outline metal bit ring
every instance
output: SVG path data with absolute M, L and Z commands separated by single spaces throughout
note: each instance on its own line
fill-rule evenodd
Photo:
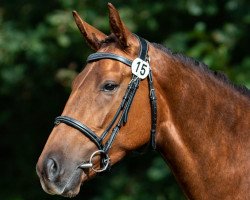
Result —
M 91 156 L 89 162 L 92 163 L 92 159 L 97 155 L 99 154 L 100 155 L 104 155 L 104 158 L 101 158 L 101 160 L 104 160 L 104 164 L 103 162 L 104 166 L 103 167 L 99 169 L 95 169 L 93 164 L 91 168 L 93 171 L 100 173 L 98 172 L 102 172 L 104 171 L 108 168 L 110 161 L 110 159 L 107 153 L 106 153 L 102 150 L 98 150 L 94 152 Z

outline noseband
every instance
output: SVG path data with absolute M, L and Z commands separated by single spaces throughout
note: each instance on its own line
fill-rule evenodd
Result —
M 128 114 L 136 92 L 139 86 L 141 80 L 140 75 L 135 75 L 134 71 L 138 70 L 140 67 L 140 73 L 143 74 L 147 73 L 149 89 L 149 93 L 151 108 L 151 144 L 154 150 L 156 148 L 155 139 L 157 116 L 157 111 L 156 96 L 155 91 L 153 85 L 152 73 L 151 69 L 149 65 L 148 48 L 148 44 L 146 40 L 135 35 L 138 39 L 140 46 L 139 58 L 137 58 L 133 61 L 121 56 L 115 54 L 103 52 L 99 52 L 91 54 L 87 59 L 87 63 L 97 61 L 103 59 L 110 59 L 118 61 L 132 68 L 132 77 L 121 103 L 112 120 L 104 131 L 100 137 L 96 135 L 94 131 L 93 131 L 85 125 L 78 121 L 70 117 L 66 116 L 60 116 L 55 119 L 55 125 L 58 125 L 60 123 L 64 123 L 80 131 L 87 137 L 97 146 L 98 150 L 93 153 L 88 161 L 81 164 L 79 168 L 87 169 L 85 168 L 90 168 L 96 172 L 100 172 L 105 171 L 108 167 L 110 163 L 110 159 L 108 155 L 108 152 L 111 147 L 113 142 L 121 127 L 125 125 L 128 118 Z M 101 156 L 101 169 L 94 168 L 92 161 L 95 156 Z M 114 126 L 112 130 L 110 137 L 104 145 L 103 142 L 104 139 L 110 131 L 113 126 Z M 135 64 L 137 67 L 133 67 Z M 117 121 L 117 123 L 115 126 L 114 125 Z

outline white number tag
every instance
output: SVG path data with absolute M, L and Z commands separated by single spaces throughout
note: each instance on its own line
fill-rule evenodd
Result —
M 134 74 L 141 79 L 143 79 L 147 77 L 149 73 L 150 67 L 148 62 L 146 62 L 139 58 L 137 58 L 133 61 L 132 66 L 132 73 Z

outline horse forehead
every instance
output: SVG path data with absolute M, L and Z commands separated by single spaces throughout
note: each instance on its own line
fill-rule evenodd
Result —
M 95 78 L 99 79 L 106 78 L 106 76 L 110 76 L 109 77 L 113 76 L 122 75 L 125 68 L 128 68 L 125 66 L 123 66 L 123 64 L 117 61 L 110 59 L 102 59 L 95 62 L 91 63 L 90 63 L 92 70 L 87 72 L 84 77 L 91 76 L 91 78 Z
M 80 87 L 84 85 L 86 85 L 91 86 L 89 85 L 96 83 L 94 82 L 99 82 L 103 79 L 108 78 L 106 79 L 118 78 L 124 75 L 126 68 L 129 68 L 126 66 L 122 66 L 122 64 L 120 62 L 108 59 L 104 59 L 91 63 L 89 63 L 85 68 L 75 79 L 72 84 L 74 87 L 74 85 Z
M 122 74 L 125 68 L 127 68 L 127 66 L 126 66 L 120 62 L 114 60 L 108 59 L 104 59 L 99 61 L 99 65 L 96 69 L 96 73 L 101 76 L 110 75 L 115 75 Z

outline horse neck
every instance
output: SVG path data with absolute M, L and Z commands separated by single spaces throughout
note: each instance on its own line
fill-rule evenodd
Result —
M 178 58 L 154 48 L 151 51 L 153 74 L 157 91 L 158 111 L 157 138 L 156 136 L 157 147 L 161 154 L 168 162 L 174 174 L 186 193 L 186 195 L 192 199 L 214 199 L 209 196 L 217 192 L 213 187 L 217 184 L 218 188 L 221 188 L 220 179 L 225 179 L 234 169 L 240 167 L 233 161 L 228 162 L 227 158 L 240 160 L 236 157 L 242 153 L 244 148 L 249 149 L 249 137 L 247 138 L 249 127 L 250 114 L 249 113 L 249 99 L 248 99 L 221 81 L 217 79 L 197 66 L 187 66 Z M 247 156 L 242 158 L 242 162 L 248 162 Z M 209 194 L 209 187 L 214 189 Z M 226 165 L 230 164 L 230 169 Z M 228 189 L 224 185 L 224 190 Z M 244 118 L 247 119 L 244 124 Z

